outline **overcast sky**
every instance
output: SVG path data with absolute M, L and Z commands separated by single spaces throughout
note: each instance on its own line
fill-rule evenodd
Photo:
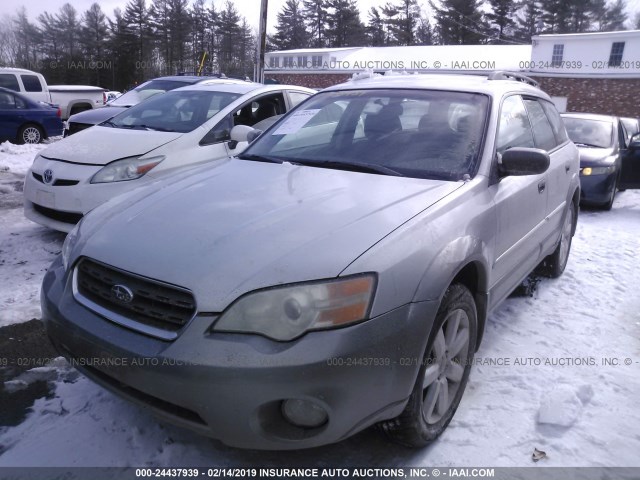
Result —
M 25 5 L 30 18 L 35 19 L 41 12 L 48 11 L 55 14 L 63 4 L 70 0 L 13 0 L 1 0 L 0 17 L 6 14 L 13 14 L 20 6 Z M 233 0 L 242 15 L 246 17 L 249 22 L 257 30 L 259 20 L 260 0 Z M 268 30 L 271 34 L 276 23 L 276 15 L 286 0 L 269 0 Z M 124 8 L 128 0 L 97 0 L 103 10 L 109 17 L 113 17 L 113 10 L 117 7 Z M 366 22 L 366 12 L 373 6 L 381 6 L 389 0 L 357 0 L 364 20 Z M 640 0 L 626 0 L 627 12 L 632 20 L 636 14 L 640 9 Z M 86 11 L 95 0 L 74 0 L 70 2 L 81 13 Z M 226 0 L 212 0 L 218 9 Z M 428 0 L 418 0 L 424 9 L 428 4 Z M 151 0 L 147 0 L 148 5 Z M 210 5 L 211 0 L 207 3 Z

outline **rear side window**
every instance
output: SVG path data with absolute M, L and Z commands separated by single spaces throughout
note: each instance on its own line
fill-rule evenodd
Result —
M 496 147 L 497 152 L 501 154 L 507 149 L 517 147 L 535 147 L 534 143 L 531 125 L 524 105 L 520 96 L 514 95 L 505 99 L 501 108 L 499 128 Z
M 532 126 L 536 147 L 548 151 L 553 150 L 557 145 L 556 139 L 550 123 L 542 107 L 536 99 L 525 99 L 524 101 L 529 114 L 529 116 Z
M 290 91 L 288 93 L 291 104 L 291 108 L 293 108 L 303 101 L 309 98 L 310 94 L 300 92 Z
M 16 77 L 14 74 L 0 74 L 0 87 L 2 87 L 16 91 L 21 91 Z
M 558 145 L 565 143 L 569 138 L 567 134 L 566 129 L 562 120 L 555 106 L 550 102 L 542 100 L 540 102 L 548 118 L 552 128 L 557 141 Z
M 0 110 L 14 109 L 16 108 L 14 95 L 4 92 L 0 92 Z
M 40 81 L 38 77 L 34 75 L 21 75 L 21 79 L 24 86 L 25 92 L 42 92 L 42 87 Z

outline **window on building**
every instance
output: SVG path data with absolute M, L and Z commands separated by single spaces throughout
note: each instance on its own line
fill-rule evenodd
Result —
M 610 67 L 620 67 L 624 51 L 625 42 L 613 42 L 608 65 Z
M 289 56 L 283 58 L 283 67 L 286 68 L 292 68 L 293 66 L 293 57 Z
M 273 57 L 270 57 L 270 63 L 269 63 L 271 68 L 279 68 L 280 64 L 280 57 L 275 56 L 271 56 Z
M 563 44 L 557 44 L 553 46 L 552 61 L 552 66 L 555 67 L 561 67 L 562 65 L 563 58 L 564 46 Z
M 297 67 L 300 68 L 306 68 L 307 58 L 306 56 L 298 56 L 297 61 Z

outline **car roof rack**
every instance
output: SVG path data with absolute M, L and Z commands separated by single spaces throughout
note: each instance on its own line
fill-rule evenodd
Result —
M 534 87 L 539 87 L 539 83 L 531 78 L 519 73 L 506 71 L 495 71 L 488 75 L 488 80 L 509 80 L 518 81 L 530 85 Z

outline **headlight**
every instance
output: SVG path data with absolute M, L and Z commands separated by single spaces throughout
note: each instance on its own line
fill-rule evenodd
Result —
M 615 172 L 615 165 L 611 166 L 603 167 L 586 167 L 581 170 L 581 175 L 585 176 L 598 175 L 609 174 Z
M 63 264 L 65 271 L 68 270 L 69 264 L 69 260 L 72 252 L 80 237 L 79 232 L 80 223 L 83 221 L 81 220 L 67 235 L 64 241 L 62 249 L 62 258 Z
M 166 157 L 162 156 L 153 157 L 144 159 L 137 157 L 127 158 L 115 161 L 107 165 L 96 173 L 91 180 L 91 184 L 133 180 L 141 177 L 161 162 Z
M 291 340 L 310 330 L 318 330 L 343 326 L 364 320 L 368 316 L 377 280 L 374 274 L 364 274 L 336 280 L 299 284 L 256 291 L 243 296 L 230 306 L 213 326 L 212 331 L 252 333 L 260 334 L 276 340 L 285 341 Z

